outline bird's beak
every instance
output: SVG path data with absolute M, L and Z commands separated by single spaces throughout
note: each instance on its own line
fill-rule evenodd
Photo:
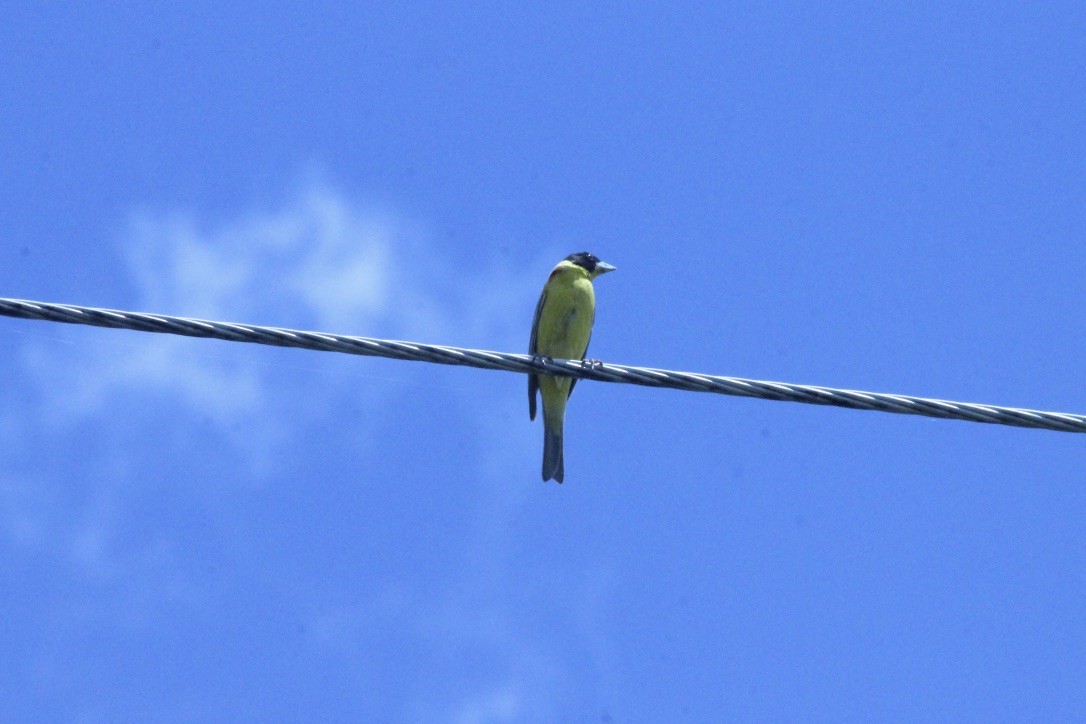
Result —
M 600 261 L 595 266 L 597 276 L 609 272 L 614 271 L 618 268 L 608 263 Z

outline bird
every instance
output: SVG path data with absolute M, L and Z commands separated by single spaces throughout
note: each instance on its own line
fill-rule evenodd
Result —
M 617 269 L 588 252 L 579 252 L 566 257 L 555 266 L 543 288 L 534 313 L 528 354 L 535 358 L 584 359 L 591 336 L 595 313 L 594 278 Z M 534 421 L 537 410 L 537 390 L 542 398 L 544 431 L 544 448 L 542 470 L 543 482 L 553 479 L 562 484 L 564 477 L 563 446 L 563 431 L 566 403 L 577 381 L 573 378 L 532 373 L 528 378 L 529 406 L 530 419 Z

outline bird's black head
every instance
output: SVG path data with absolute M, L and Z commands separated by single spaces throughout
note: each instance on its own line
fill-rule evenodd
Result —
M 566 260 L 584 268 L 589 272 L 594 272 L 600 261 L 597 257 L 590 253 L 586 252 L 580 252 L 568 256 Z
M 595 256 L 587 252 L 579 252 L 569 256 L 563 261 L 571 263 L 584 269 L 588 274 L 590 279 L 594 279 L 600 275 L 615 270 L 614 266 L 600 260 Z

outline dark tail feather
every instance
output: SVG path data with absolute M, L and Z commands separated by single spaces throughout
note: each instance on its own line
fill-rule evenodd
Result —
M 564 473 L 563 448 L 563 434 L 561 426 L 547 424 L 545 418 L 544 441 L 544 449 L 542 471 L 543 481 L 554 479 L 559 483 L 563 483 Z

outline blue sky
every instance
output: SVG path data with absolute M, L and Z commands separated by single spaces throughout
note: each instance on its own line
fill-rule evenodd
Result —
M 0 13 L 0 295 L 523 352 L 535 300 L 552 265 L 585 248 L 620 268 L 600 281 L 592 356 L 614 362 L 1082 413 L 1086 251 L 1086 14 L 1080 4 L 621 4 L 164 4 L 46 3 Z M 1086 457 L 1081 436 L 583 382 L 569 406 L 564 486 L 539 481 L 542 427 L 528 422 L 523 376 L 0 318 L 0 698 L 10 716 L 91 722 L 129 720 L 635 721 L 1081 718 L 1086 715 Z

